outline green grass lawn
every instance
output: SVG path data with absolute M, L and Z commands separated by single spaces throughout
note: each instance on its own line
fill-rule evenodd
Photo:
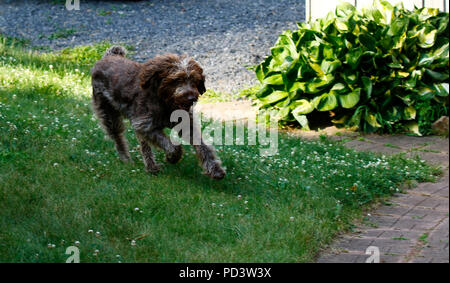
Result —
M 164 163 L 162 172 L 157 177 L 145 173 L 134 135 L 130 129 L 127 134 L 135 164 L 124 164 L 119 161 L 112 142 L 105 139 L 90 107 L 90 88 L 89 67 L 103 52 L 107 44 L 66 50 L 57 54 L 37 54 L 13 47 L 14 41 L 0 37 L 0 262 L 66 262 L 65 249 L 78 241 L 82 262 L 302 262 L 313 261 L 319 249 L 331 241 L 336 234 L 351 227 L 351 222 L 361 215 L 362 210 L 379 198 L 394 193 L 406 180 L 431 181 L 438 172 L 421 161 L 356 152 L 328 140 L 307 141 L 280 135 L 279 155 L 269 158 L 261 158 L 257 146 L 218 146 L 218 152 L 229 173 L 223 181 L 214 181 L 202 175 L 191 147 L 187 147 L 183 160 L 177 166 Z M 163 154 L 158 151 L 157 158 L 162 162 Z

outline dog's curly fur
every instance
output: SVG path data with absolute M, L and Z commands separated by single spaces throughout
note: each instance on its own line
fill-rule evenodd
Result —
M 129 119 L 139 141 L 142 155 L 147 171 L 154 173 L 159 172 L 159 166 L 155 161 L 150 144 L 157 146 L 164 150 L 167 162 L 176 163 L 182 158 L 183 150 L 180 145 L 174 145 L 163 132 L 163 128 L 173 128 L 175 123 L 170 122 L 170 115 L 175 110 L 181 109 L 189 111 L 191 120 L 190 141 L 192 145 L 194 131 L 199 131 L 195 126 L 192 119 L 192 106 L 205 91 L 205 77 L 202 69 L 196 61 L 189 57 L 172 54 L 160 55 L 153 58 L 142 64 L 129 60 L 125 58 L 126 50 L 118 45 L 108 49 L 102 59 L 97 62 L 91 71 L 92 75 L 93 97 L 92 101 L 94 109 L 101 123 L 109 137 L 114 141 L 121 160 L 125 162 L 131 161 L 127 143 L 123 135 L 124 129 L 123 118 Z M 199 145 L 194 145 L 200 164 L 204 170 L 205 174 L 215 179 L 221 179 L 226 175 L 213 147 L 206 145 L 202 140 Z

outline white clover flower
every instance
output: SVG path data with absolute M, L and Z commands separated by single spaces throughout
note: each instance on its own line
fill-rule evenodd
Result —
M 294 221 L 294 217 L 292 215 L 289 220 L 292 222 Z
M 75 241 L 74 243 L 77 247 L 78 245 L 79 247 L 80 243 L 79 241 Z
M 131 241 L 131 246 L 136 246 L 136 241 L 134 240 Z

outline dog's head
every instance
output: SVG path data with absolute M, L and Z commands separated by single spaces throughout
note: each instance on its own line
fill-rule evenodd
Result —
M 141 86 L 144 91 L 151 91 L 156 92 L 159 97 L 163 100 L 166 105 L 172 109 L 178 109 L 189 110 L 192 105 L 198 100 L 199 96 L 205 92 L 205 77 L 202 69 L 198 63 L 191 58 L 184 55 L 180 56 L 171 54 L 157 56 L 147 61 L 140 75 Z

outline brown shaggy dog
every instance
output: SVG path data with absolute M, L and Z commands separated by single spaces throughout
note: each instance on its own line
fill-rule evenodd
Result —
M 155 161 L 150 144 L 155 145 L 164 150 L 168 162 L 175 164 L 181 159 L 183 152 L 182 146 L 173 144 L 163 131 L 164 128 L 172 128 L 177 124 L 170 121 L 170 116 L 173 111 L 179 109 L 189 111 L 190 123 L 190 143 L 193 144 L 193 136 L 195 131 L 199 132 L 192 120 L 192 106 L 205 91 L 203 70 L 196 61 L 186 56 L 180 56 L 172 54 L 161 55 L 149 60 L 143 64 L 132 61 L 125 58 L 125 49 L 115 45 L 107 51 L 102 59 L 98 61 L 92 69 L 93 103 L 94 109 L 107 134 L 111 137 L 122 161 L 126 162 L 131 161 L 127 143 L 123 135 L 125 129 L 123 121 L 124 116 L 130 120 L 139 141 L 142 155 L 147 171 L 154 173 L 159 172 L 159 166 Z M 226 175 L 213 147 L 206 145 L 201 139 L 198 145 L 194 144 L 197 155 L 205 174 L 215 179 L 221 179 Z

